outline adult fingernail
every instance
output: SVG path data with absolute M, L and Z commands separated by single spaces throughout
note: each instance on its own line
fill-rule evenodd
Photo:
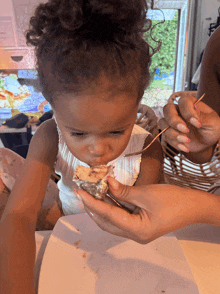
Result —
M 200 112 L 197 105 L 194 105 L 194 107 L 199 114 Z
M 201 124 L 195 117 L 191 117 L 193 118 L 190 118 L 190 123 L 194 126 L 198 128 L 202 127 L 201 126 Z
M 184 125 L 180 123 L 177 125 L 177 129 L 181 132 L 184 133 L 188 133 L 189 131 L 189 129 Z
M 74 192 L 77 198 L 81 201 L 82 201 L 82 197 L 81 197 L 78 192 L 74 187 Z
M 186 146 L 182 144 L 178 144 L 178 148 L 182 151 L 188 153 L 189 151 L 189 150 Z
M 187 137 L 182 135 L 178 135 L 177 138 L 177 140 L 181 143 L 190 143 L 190 139 Z

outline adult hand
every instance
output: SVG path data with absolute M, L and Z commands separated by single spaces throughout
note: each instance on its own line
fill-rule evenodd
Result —
M 217 113 L 207 105 L 201 101 L 194 107 L 194 103 L 198 100 L 193 96 L 187 96 L 183 95 L 179 100 L 177 105 L 171 102 L 166 105 L 163 110 L 164 114 L 164 118 L 159 121 L 159 125 L 161 129 L 163 129 L 169 126 L 171 127 L 163 134 L 162 139 L 162 143 L 167 142 L 176 149 L 181 151 L 188 152 L 192 152 L 196 153 L 201 152 L 212 146 L 219 140 L 220 134 L 220 119 Z
M 121 184 L 110 176 L 108 180 L 111 193 L 116 199 L 133 204 L 139 208 L 137 214 L 131 214 L 120 208 L 101 201 L 94 198 L 86 192 L 81 190 L 78 191 L 79 197 L 81 197 L 86 211 L 97 224 L 103 230 L 116 235 L 131 239 L 139 243 L 144 244 L 149 242 L 165 234 L 193 223 L 206 221 L 204 214 L 207 210 L 207 195 L 209 198 L 209 193 L 168 185 L 131 186 L 126 186 Z

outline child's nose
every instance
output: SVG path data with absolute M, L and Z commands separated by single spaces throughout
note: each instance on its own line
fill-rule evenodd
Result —
M 89 147 L 89 151 L 91 155 L 97 157 L 101 157 L 105 155 L 108 151 L 108 148 L 106 143 L 101 140 L 95 140 Z

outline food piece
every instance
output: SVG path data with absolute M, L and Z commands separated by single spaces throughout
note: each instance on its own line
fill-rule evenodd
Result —
M 110 174 L 112 171 L 112 166 L 101 165 L 99 166 L 95 166 L 90 168 L 82 166 L 78 166 L 75 171 L 74 175 L 73 180 L 79 187 L 79 188 L 84 190 L 91 194 L 93 196 L 98 199 L 104 199 L 108 189 L 108 184 L 106 178 L 106 176 Z

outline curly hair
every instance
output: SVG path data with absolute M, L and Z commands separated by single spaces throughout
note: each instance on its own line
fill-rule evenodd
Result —
M 138 102 L 142 97 L 145 89 L 149 83 L 150 79 L 149 68 L 151 60 L 148 43 L 143 40 L 143 33 L 151 28 L 151 21 L 146 18 L 148 8 L 145 0 L 49 0 L 47 3 L 38 5 L 32 18 L 31 16 L 29 29 L 26 33 L 27 44 L 35 45 L 35 49 L 37 64 L 37 69 L 42 92 L 46 99 L 53 105 L 53 97 L 55 92 L 66 91 L 71 91 L 78 93 L 88 88 L 91 82 L 95 81 L 103 71 L 111 79 L 117 81 L 118 78 L 125 78 L 129 76 L 133 76 L 137 78 L 139 92 Z

